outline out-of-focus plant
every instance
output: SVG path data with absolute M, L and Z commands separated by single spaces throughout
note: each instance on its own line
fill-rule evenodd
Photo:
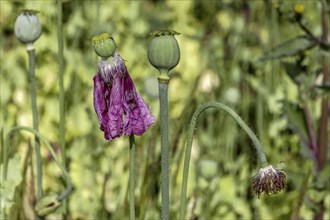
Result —
M 38 15 L 42 23 L 43 34 L 36 43 L 38 93 L 39 129 L 48 139 L 57 154 L 63 153 L 59 131 L 61 127 L 58 108 L 61 104 L 58 99 L 60 77 L 56 72 L 62 58 L 64 66 L 63 71 L 65 95 L 64 104 L 66 114 L 65 121 L 66 168 L 70 173 L 75 189 L 70 197 L 68 217 L 74 219 L 120 219 L 128 217 L 129 172 L 130 166 L 125 137 L 109 142 L 100 135 L 99 125 L 93 111 L 90 79 L 93 75 L 97 56 L 90 52 L 90 38 L 102 32 L 110 32 L 114 38 L 127 67 L 134 75 L 134 82 L 153 112 L 159 111 L 157 81 L 145 55 L 148 44 L 146 37 L 152 30 L 169 27 L 180 30 L 183 34 L 177 39 L 180 44 L 181 53 L 180 64 L 171 71 L 171 83 L 169 87 L 169 123 L 170 197 L 170 216 L 174 218 L 179 211 L 182 169 L 187 126 L 195 107 L 212 100 L 220 100 L 235 110 L 259 136 L 269 161 L 281 161 L 279 169 L 284 169 L 289 177 L 285 192 L 271 197 L 252 197 L 250 191 L 250 177 L 260 169 L 256 165 L 255 148 L 246 147 L 249 138 L 241 133 L 241 129 L 232 119 L 219 111 L 213 111 L 200 115 L 192 147 L 186 210 L 188 219 L 200 218 L 243 219 L 289 219 L 290 215 L 311 220 L 319 210 L 317 203 L 324 198 L 324 218 L 328 218 L 330 193 L 325 191 L 323 182 L 327 183 L 329 167 L 327 163 L 317 179 L 312 167 L 316 164 L 312 158 L 309 148 L 305 147 L 297 133 L 304 130 L 304 136 L 308 138 L 304 117 L 303 108 L 296 85 L 285 72 L 284 62 L 296 66 L 296 58 L 305 57 L 301 61 L 305 73 L 321 72 L 321 57 L 329 52 L 305 39 L 306 33 L 295 21 L 295 16 L 300 17 L 303 25 L 320 40 L 322 29 L 320 19 L 321 1 L 285 1 L 281 0 L 265 1 L 81 1 L 49 1 L 5 1 L 0 2 L 1 59 L 1 98 L 0 103 L 1 129 L 6 136 L 11 127 L 19 125 L 32 125 L 25 54 L 12 32 L 18 8 L 34 8 L 41 11 Z M 161 219 L 161 193 L 159 120 L 142 138 L 135 138 L 136 148 L 136 172 L 135 209 L 137 219 Z M 4 190 L 14 196 L 11 204 L 21 219 L 34 218 L 36 168 L 30 155 L 34 148 L 25 140 L 26 132 L 22 132 L 11 139 L 8 176 Z M 48 151 L 41 146 L 43 169 L 43 189 L 46 195 L 59 192 L 63 182 L 52 181 L 60 177 Z M 317 140 L 316 122 L 320 117 L 320 94 L 327 94 L 327 88 L 321 84 L 323 73 L 309 79 L 312 91 L 308 96 L 308 104 Z M 298 54 L 264 62 L 254 62 L 262 53 L 276 47 L 267 55 Z M 57 4 L 63 11 L 63 39 L 58 39 L 56 21 L 60 21 Z M 64 206 L 63 201 L 61 207 L 47 218 L 59 218 Z M 63 40 L 64 51 L 63 58 L 59 54 L 59 40 Z M 310 48 L 300 55 L 296 48 Z M 205 160 L 214 162 L 204 164 Z M 289 38 L 289 43 L 283 45 Z
M 37 89 L 35 75 L 35 53 L 34 42 L 40 37 L 42 33 L 42 29 L 41 24 L 37 15 L 37 11 L 31 10 L 24 10 L 17 18 L 15 23 L 14 32 L 17 39 L 26 45 L 27 51 L 29 58 L 29 85 L 30 89 L 31 103 L 33 118 L 33 127 L 36 132 L 38 132 L 38 119 L 37 98 Z M 42 161 L 41 157 L 39 139 L 35 135 L 35 148 L 37 168 L 37 199 L 39 200 L 43 197 L 42 182 Z M 7 177 L 6 173 L 7 171 L 7 163 L 8 159 L 7 151 L 4 154 L 4 181 Z
M 59 134 L 61 154 L 62 159 L 64 167 L 68 167 L 67 164 L 67 157 L 65 141 L 65 131 L 66 127 L 65 112 L 65 101 L 64 78 L 64 48 L 63 29 L 62 18 L 63 20 L 62 11 L 62 0 L 57 0 L 56 5 L 57 3 L 57 30 L 58 34 L 57 38 L 58 42 L 58 72 L 59 94 L 59 126 L 60 124 L 59 130 Z M 68 211 L 68 202 L 64 200 L 63 204 L 64 208 L 63 217 L 65 219 L 67 219 Z
M 14 133 L 21 130 L 30 132 L 34 135 L 45 144 L 55 162 L 62 172 L 63 178 L 66 184 L 66 189 L 61 195 L 43 196 L 37 200 L 35 211 L 39 219 L 47 215 L 53 213 L 70 194 L 73 188 L 73 186 L 70 177 L 65 168 L 62 164 L 58 159 L 53 149 L 48 141 L 35 130 L 31 128 L 23 126 L 19 126 L 11 129 L 7 135 L 5 141 L 4 145 L 3 166 L 3 180 L 1 183 L 1 192 L 2 198 L 1 205 L 2 203 L 1 212 L 1 219 L 16 218 L 11 214 L 11 210 L 13 195 L 11 195 L 7 188 L 12 182 L 10 182 L 11 178 L 7 182 L 8 169 L 9 157 L 8 159 L 9 151 L 9 142 L 12 137 Z
M 252 130 L 248 126 L 234 110 L 220 102 L 210 102 L 202 105 L 197 108 L 192 117 L 188 130 L 187 146 L 186 147 L 184 163 L 183 174 L 183 178 L 181 192 L 181 202 L 180 206 L 179 219 L 185 219 L 186 199 L 188 180 L 189 168 L 191 152 L 194 131 L 196 126 L 197 120 L 201 113 L 207 109 L 212 108 L 223 111 L 230 115 L 240 126 L 247 134 L 252 141 L 257 152 L 257 156 L 259 157 L 261 165 L 259 172 L 256 176 L 252 178 L 251 185 L 252 190 L 259 199 L 262 194 L 268 195 L 272 195 L 277 193 L 283 190 L 286 185 L 286 175 L 284 171 L 277 170 L 271 165 L 269 165 L 265 155 L 263 151 L 263 148 L 259 140 Z
M 41 35 L 42 31 L 42 27 L 37 14 L 38 12 L 34 10 L 23 10 L 21 14 L 17 17 L 14 28 L 14 32 L 17 39 L 26 45 L 29 58 L 29 82 L 31 101 L 33 124 L 33 129 L 28 127 L 20 126 L 12 128 L 7 135 L 3 148 L 3 160 L 1 190 L 4 199 L 1 202 L 1 208 L 0 210 L 2 219 L 9 218 L 16 218 L 11 209 L 13 197 L 13 195 L 5 191 L 7 185 L 11 183 L 7 181 L 8 174 L 9 154 L 9 142 L 13 132 L 20 130 L 25 130 L 35 134 L 35 150 L 37 169 L 37 204 L 35 210 L 36 215 L 39 219 L 43 219 L 47 215 L 54 212 L 61 204 L 62 201 L 68 197 L 71 192 L 73 187 L 69 176 L 64 166 L 59 162 L 53 149 L 47 140 L 41 136 L 38 131 L 38 120 L 39 122 L 37 104 L 37 89 L 35 73 L 35 52 L 34 43 Z M 40 147 L 40 140 L 43 141 L 57 164 L 62 171 L 67 187 L 64 193 L 59 196 L 53 196 L 51 197 L 53 201 L 49 203 L 49 196 L 44 197 L 42 185 L 43 180 L 42 171 L 42 161 Z M 15 188 L 14 193 L 16 190 L 17 184 L 11 187 Z
M 315 171 L 313 187 L 320 195 L 314 198 L 309 199 L 318 206 L 314 219 L 323 219 L 324 211 L 325 210 L 324 201 L 329 183 L 329 174 L 326 165 L 329 143 L 329 108 L 330 102 L 329 95 L 330 85 L 329 58 L 330 44 L 328 41 L 328 24 L 329 18 L 327 1 L 323 0 L 321 2 L 321 36 L 316 36 L 307 24 L 311 22 L 305 13 L 305 6 L 301 3 L 296 3 L 290 11 L 286 11 L 285 14 L 290 21 L 301 29 L 304 34 L 296 37 L 279 45 L 259 60 L 263 61 L 279 59 L 289 77 L 296 86 L 299 95 L 298 103 L 293 103 L 286 99 L 283 100 L 284 111 L 288 118 L 292 126 L 293 131 L 298 135 L 302 144 L 309 150 L 310 158 L 314 164 Z M 299 211 L 303 203 L 303 199 L 307 193 L 303 190 L 308 186 L 302 186 L 301 195 L 298 197 L 291 216 L 292 219 L 299 219 Z M 311 110 L 317 103 L 320 104 L 319 113 L 315 113 Z M 310 175 L 308 171 L 306 175 L 307 181 Z M 280 5 L 278 11 L 282 10 Z M 318 119 L 315 115 L 319 115 Z
M 35 52 L 34 43 L 40 36 L 42 32 L 41 24 L 37 15 L 37 11 L 29 10 L 24 10 L 21 15 L 19 15 L 15 23 L 14 31 L 16 36 L 22 43 L 26 44 L 28 54 L 29 58 L 29 82 L 30 88 L 31 104 L 33 116 L 33 126 L 34 130 L 38 132 L 38 125 L 39 117 L 38 119 L 37 98 L 37 88 L 35 76 Z M 38 184 L 37 193 L 37 199 L 41 199 L 43 195 L 42 186 L 42 163 L 40 150 L 40 146 L 38 138 L 36 136 L 35 141 L 35 146 L 37 169 L 37 186 Z

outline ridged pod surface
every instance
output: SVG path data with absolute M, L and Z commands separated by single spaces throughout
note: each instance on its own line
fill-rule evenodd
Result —
M 22 12 L 17 18 L 15 22 L 14 28 L 14 32 L 17 39 L 23 43 L 32 43 L 34 42 L 41 36 L 42 32 L 42 28 L 41 24 L 37 15 L 38 11 L 30 10 L 23 10 Z
M 160 71 L 168 71 L 172 69 L 179 63 L 180 57 L 180 51 L 178 43 L 174 36 L 175 35 L 180 34 L 174 31 L 156 31 L 151 34 L 155 36 L 154 37 L 151 42 L 148 49 L 148 56 L 150 64 Z

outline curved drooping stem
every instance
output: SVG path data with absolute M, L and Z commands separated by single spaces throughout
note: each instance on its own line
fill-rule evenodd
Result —
M 29 127 L 22 126 L 18 126 L 11 129 L 7 135 L 5 140 L 4 151 L 3 160 L 4 162 L 3 179 L 5 181 L 7 177 L 8 163 L 8 149 L 10 137 L 13 133 L 20 130 L 24 130 L 33 133 L 39 140 L 43 142 L 49 151 L 53 158 L 55 162 L 62 172 L 63 177 L 66 183 L 66 190 L 56 199 L 60 202 L 67 198 L 72 191 L 73 187 L 70 177 L 63 165 L 61 164 L 56 155 L 56 154 L 50 144 L 44 137 L 39 134 L 39 132 Z
M 208 102 L 198 107 L 194 113 L 191 120 L 188 130 L 188 136 L 185 154 L 183 173 L 182 187 L 181 192 L 181 200 L 179 218 L 184 219 L 186 203 L 186 199 L 188 178 L 190 159 L 193 137 L 197 120 L 200 114 L 204 111 L 209 108 L 215 108 L 219 110 L 223 110 L 233 118 L 248 135 L 252 141 L 256 150 L 262 166 L 264 166 L 268 164 L 266 157 L 262 149 L 262 145 L 254 133 L 237 113 L 229 107 L 219 102 Z

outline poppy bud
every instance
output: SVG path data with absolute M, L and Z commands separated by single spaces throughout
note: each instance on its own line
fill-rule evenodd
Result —
M 172 69 L 179 63 L 180 57 L 180 51 L 178 43 L 174 36 L 174 35 L 178 35 L 179 33 L 172 31 L 163 30 L 161 31 L 156 31 L 151 34 L 155 36 L 154 37 L 149 46 L 148 51 L 148 57 L 150 64 L 156 68 L 160 71 L 167 71 L 167 72 Z
M 42 32 L 42 28 L 41 24 L 37 15 L 37 11 L 31 10 L 24 10 L 17 18 L 15 22 L 14 31 L 16 38 L 23 43 L 33 43 L 40 37 Z
M 61 204 L 58 200 L 58 196 L 56 195 L 48 195 L 50 196 L 46 196 L 39 200 L 36 205 L 35 210 L 38 216 L 45 216 L 54 212 Z
M 106 33 L 102 33 L 102 34 L 94 36 L 92 39 L 92 43 L 94 47 L 94 49 L 98 56 L 105 58 L 107 58 L 113 55 L 116 50 L 116 45 L 113 39 L 110 35 Z

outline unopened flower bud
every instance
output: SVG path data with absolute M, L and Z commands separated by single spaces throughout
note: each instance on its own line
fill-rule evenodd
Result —
M 42 28 L 41 24 L 37 15 L 37 11 L 31 10 L 24 10 L 17 18 L 15 23 L 14 30 L 15 35 L 17 39 L 23 43 L 27 44 L 28 43 L 32 43 L 36 41 L 40 36 L 42 32 Z
M 45 216 L 54 212 L 61 204 L 58 200 L 58 196 L 56 195 L 48 195 L 50 196 L 46 196 L 39 200 L 36 205 L 35 210 L 38 216 Z
M 164 31 L 156 31 L 151 34 L 155 36 L 154 37 L 149 46 L 148 51 L 148 56 L 150 64 L 156 68 L 160 71 L 167 71 L 167 72 L 172 69 L 179 63 L 180 57 L 180 51 L 178 43 L 174 36 L 174 35 L 178 35 L 179 33 L 172 31 L 162 30 Z
M 110 35 L 106 33 L 102 33 L 102 34 L 94 36 L 92 39 L 92 43 L 94 47 L 94 49 L 98 56 L 105 58 L 107 58 L 113 55 L 116 50 L 116 45 L 113 39 Z

